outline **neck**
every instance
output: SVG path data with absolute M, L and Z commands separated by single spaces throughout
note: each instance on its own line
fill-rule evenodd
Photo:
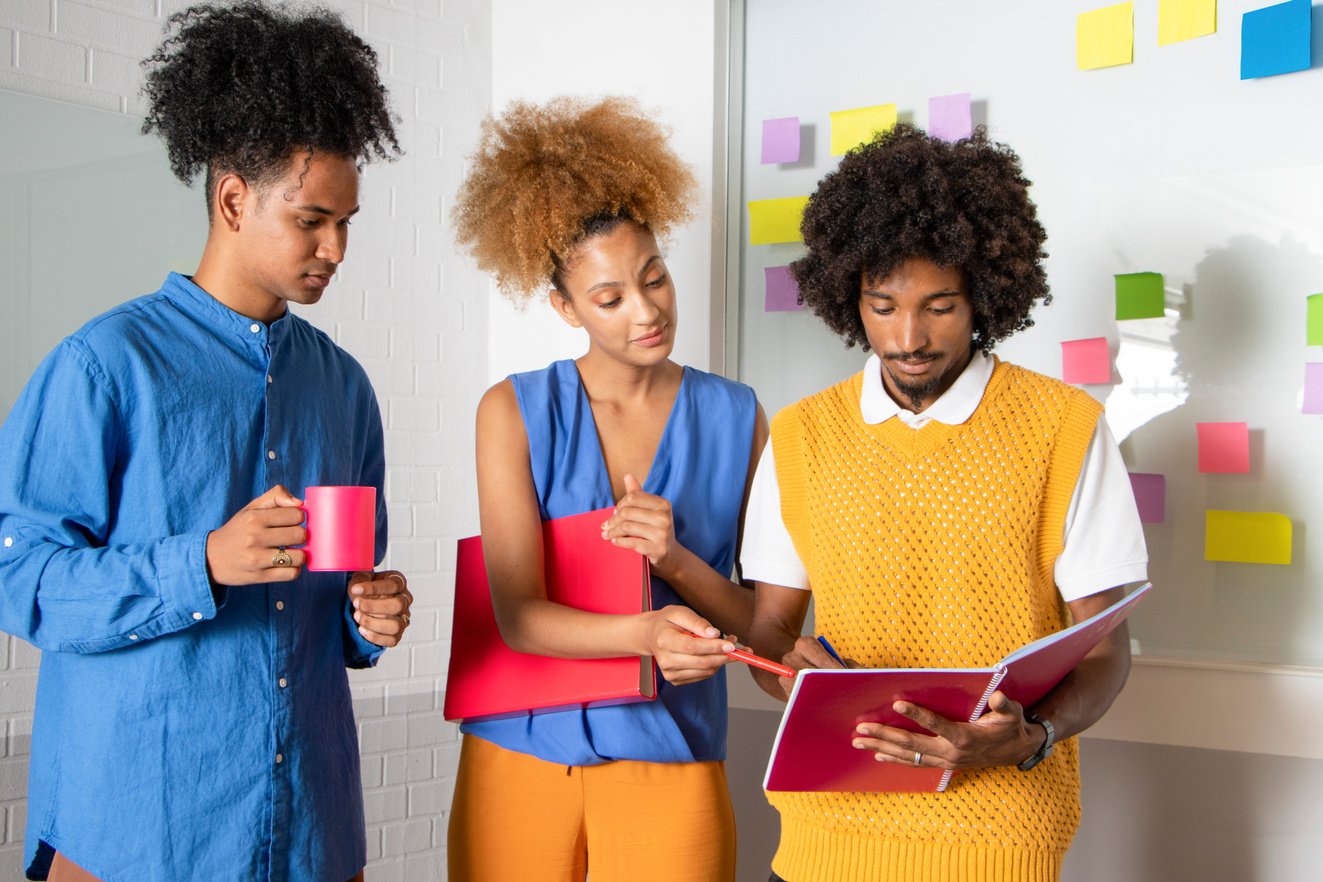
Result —
M 282 317 L 286 311 L 285 302 L 247 283 L 236 261 L 229 257 L 213 238 L 209 238 L 192 282 L 228 308 L 241 315 L 268 324 Z
M 626 364 L 616 359 L 606 357 L 591 348 L 588 353 L 576 360 L 576 365 L 586 389 L 590 390 L 592 398 L 596 400 L 614 400 L 645 399 L 657 392 L 671 389 L 682 374 L 682 367 L 669 359 L 655 364 L 642 366 Z

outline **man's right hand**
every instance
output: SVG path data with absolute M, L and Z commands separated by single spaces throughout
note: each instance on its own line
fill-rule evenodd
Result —
M 302 502 L 281 485 L 276 485 L 236 514 L 223 526 L 207 535 L 206 558 L 210 577 L 216 584 L 232 586 L 291 581 L 298 576 L 305 559 L 304 551 L 288 547 L 305 544 L 306 540 Z

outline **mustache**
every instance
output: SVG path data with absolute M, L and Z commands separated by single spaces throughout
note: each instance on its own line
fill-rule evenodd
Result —
M 893 352 L 881 353 L 880 356 L 883 360 L 906 362 L 914 362 L 931 360 L 943 357 L 945 353 L 937 351 L 925 350 L 920 350 L 912 352 Z

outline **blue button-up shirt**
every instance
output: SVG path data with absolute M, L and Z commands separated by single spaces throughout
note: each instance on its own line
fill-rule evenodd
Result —
M 275 483 L 299 495 L 309 485 L 372 485 L 378 487 L 377 560 L 385 553 L 383 440 L 378 405 L 363 369 L 324 334 L 290 313 L 268 326 L 231 311 L 185 278 L 172 273 L 158 293 L 133 300 L 93 320 L 59 345 L 38 368 L 0 432 L 0 627 L 43 650 L 32 738 L 26 860 L 30 878 L 43 878 L 54 848 L 106 882 L 302 880 L 345 882 L 365 864 L 366 848 L 355 722 L 345 668 L 372 665 L 382 651 L 359 636 L 346 600 L 346 574 L 306 572 L 290 583 L 224 587 L 208 580 L 205 537 Z

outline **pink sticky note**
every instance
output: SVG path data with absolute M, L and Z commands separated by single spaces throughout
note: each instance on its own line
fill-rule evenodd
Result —
M 765 312 L 782 311 L 801 311 L 803 307 L 797 302 L 798 292 L 797 284 L 791 274 L 788 266 L 765 267 Z
M 1063 380 L 1068 383 L 1077 384 L 1108 384 L 1111 380 L 1111 367 L 1107 337 L 1096 337 L 1062 342 L 1063 368 Z
M 970 93 L 958 94 L 929 98 L 929 120 L 928 135 L 949 141 L 955 141 L 972 135 L 971 97 Z
M 1248 426 L 1246 422 L 1209 422 L 1197 424 L 1199 473 L 1246 473 L 1250 471 Z
M 761 164 L 769 164 L 798 162 L 800 157 L 800 125 L 798 116 L 764 120 L 762 126 Z
M 1165 476 L 1161 474 L 1129 473 L 1129 476 L 1139 512 L 1141 523 L 1163 523 L 1165 519 Z
M 1306 363 L 1306 369 L 1302 412 L 1310 414 L 1323 414 L 1323 363 Z

